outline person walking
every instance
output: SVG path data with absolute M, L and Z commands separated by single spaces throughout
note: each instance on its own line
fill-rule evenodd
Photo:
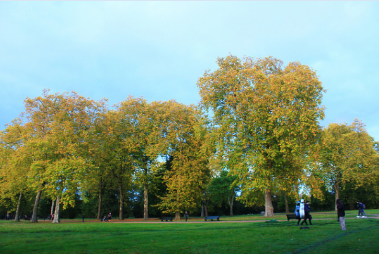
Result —
M 296 219 L 298 219 L 297 225 L 299 225 L 300 221 L 301 221 L 300 212 L 300 201 L 297 201 L 296 208 L 295 206 L 295 211 Z
M 308 219 L 310 225 L 312 225 L 310 212 L 309 201 L 306 201 L 304 206 L 304 210 L 305 214 L 304 219 L 301 224 L 302 226 L 305 222 L 306 225 L 308 225 L 306 221 Z
M 188 219 L 188 213 L 189 212 L 185 211 L 185 219 L 186 223 Z
M 338 220 L 340 224 L 342 230 L 346 230 L 345 221 L 345 213 L 344 204 L 339 200 L 341 199 L 337 199 L 336 203 L 337 205 L 337 210 Z
M 82 215 L 82 222 L 84 222 L 85 216 L 84 212 Z
M 366 208 L 364 204 L 361 202 L 362 210 L 362 217 L 367 217 L 367 214 L 365 212 L 365 208 Z
M 363 206 L 361 202 L 359 201 L 357 201 L 358 211 L 358 217 L 357 215 L 358 218 L 363 217 Z

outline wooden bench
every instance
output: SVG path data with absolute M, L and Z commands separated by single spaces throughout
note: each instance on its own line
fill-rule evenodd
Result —
M 175 217 L 173 217 L 162 217 L 161 219 L 162 223 L 164 221 L 171 221 L 171 223 L 174 218 Z
M 219 221 L 220 216 L 207 216 L 206 218 L 205 216 L 205 221 L 210 220 L 212 221 L 215 220 Z
M 286 214 L 288 222 L 290 219 L 297 219 L 299 218 L 295 215 L 297 214 Z

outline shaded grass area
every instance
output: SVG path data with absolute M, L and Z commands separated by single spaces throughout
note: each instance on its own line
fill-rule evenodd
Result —
M 376 239 L 379 234 L 379 219 L 346 219 L 347 231 L 341 231 L 339 224 L 335 219 L 315 221 L 314 225 L 307 229 L 300 230 L 295 221 L 230 223 L 219 223 L 221 222 L 180 224 L 174 223 L 147 223 L 141 224 L 92 222 L 82 223 L 76 223 L 66 222 L 61 224 L 20 222 L 0 221 L 0 253 L 153 253 L 288 253 L 351 253 L 359 251 L 367 253 L 379 253 L 379 244 Z
M 256 220 L 265 221 L 269 218 L 259 215 L 261 214 L 255 214 L 253 215 L 245 215 L 225 216 L 221 216 L 220 219 L 222 221 L 258 221 Z M 337 217 L 336 211 L 325 211 L 323 212 L 311 212 L 313 219 L 336 219 Z M 282 220 L 287 220 L 286 213 L 275 213 L 275 217 L 270 217 L 269 219 Z M 358 210 L 347 210 L 346 213 L 346 218 L 356 218 L 357 214 L 358 214 Z M 379 215 L 379 209 L 371 209 L 366 211 L 369 217 L 376 217 L 372 215 Z M 122 220 L 122 222 L 144 222 L 143 218 L 126 218 L 128 219 Z M 190 222 L 200 222 L 204 221 L 204 217 L 198 217 L 190 216 L 189 219 Z M 61 222 L 64 223 L 82 222 L 82 218 L 78 219 L 62 219 Z M 94 218 L 86 218 L 85 221 L 88 222 L 98 222 L 101 221 Z M 158 218 L 150 218 L 147 222 L 159 222 L 162 221 Z M 117 217 L 113 217 L 111 222 L 120 222 Z M 40 222 L 48 223 L 52 221 L 46 221 L 40 220 Z M 180 222 L 184 222 L 184 218 L 181 218 Z
M 269 219 L 259 214 L 255 214 L 253 215 L 246 215 L 226 216 L 222 216 L 221 215 L 220 220 L 227 221 L 254 221 L 258 220 L 265 221 Z M 335 211 L 325 211 L 323 212 L 311 212 L 313 219 L 336 219 L 337 217 L 337 212 Z M 270 217 L 270 219 L 281 220 L 287 220 L 286 213 L 275 213 L 274 217 Z M 346 213 L 346 218 L 355 218 L 358 214 L 358 210 L 347 210 Z M 368 210 L 365 210 L 368 215 L 368 217 L 375 217 L 374 214 L 379 214 L 379 209 L 372 209 Z M 194 217 L 190 216 L 189 220 L 192 221 L 204 221 L 204 218 L 198 217 Z M 293 214 L 293 211 L 289 212 Z

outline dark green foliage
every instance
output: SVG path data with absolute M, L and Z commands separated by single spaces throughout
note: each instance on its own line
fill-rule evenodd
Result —
M 143 188 L 140 188 L 135 191 L 131 192 L 130 197 L 132 208 L 132 213 L 135 218 L 143 218 L 144 207 L 144 203 Z M 156 190 L 152 192 L 149 192 L 148 199 L 149 197 L 149 217 L 156 218 L 156 217 L 160 217 L 162 216 L 162 212 L 155 206 L 161 201 L 156 195 L 160 192 Z
M 367 183 L 364 185 L 359 187 L 353 182 L 347 182 L 340 191 L 340 196 L 341 200 L 344 200 L 346 205 L 350 210 L 357 209 L 357 201 L 363 202 L 368 209 L 379 207 L 379 196 L 377 183 Z
M 0 205 L 0 219 L 4 219 L 5 218 L 7 211 L 7 207 L 6 209 L 5 205 Z
M 113 216 L 118 216 L 119 205 L 118 201 L 117 190 L 113 189 L 108 186 L 104 185 L 102 194 L 102 198 L 101 217 L 102 218 L 107 215 L 110 211 Z M 91 194 L 85 193 L 86 197 L 84 202 L 80 205 L 79 218 L 82 212 L 88 217 L 97 218 L 99 199 L 98 194 Z M 125 211 L 125 208 L 123 212 L 129 215 L 129 211 Z
M 80 206 L 81 213 L 84 213 L 86 217 L 95 218 L 97 217 L 98 207 L 98 196 L 91 196 L 87 193 L 86 193 L 82 195 L 85 195 L 86 200 L 85 202 L 83 201 Z
M 69 206 L 65 209 L 62 210 L 60 215 L 62 219 L 63 218 L 67 218 L 70 219 L 77 218 L 81 217 L 81 205 L 83 201 L 79 199 L 81 198 L 80 197 L 77 193 L 75 199 L 75 207 Z
M 321 189 L 324 199 L 322 200 L 315 198 L 312 196 L 311 195 L 310 206 L 312 211 L 327 211 L 334 210 L 335 204 L 335 197 L 334 193 L 328 192 L 325 186 L 322 186 Z M 340 199 L 344 202 L 345 202 L 344 199 Z M 345 210 L 346 209 L 349 207 L 345 206 Z
M 209 197 L 213 205 L 217 207 L 221 207 L 223 204 L 227 204 L 230 208 L 231 204 L 233 206 L 234 201 L 236 196 L 236 193 L 239 189 L 239 187 L 234 185 L 235 180 L 236 181 L 237 177 L 228 174 L 228 171 L 222 170 L 220 173 L 220 175 L 212 179 L 208 187 Z
M 287 196 L 288 205 L 289 207 L 289 211 L 292 212 L 295 210 L 296 202 L 297 201 L 294 197 L 290 196 Z M 277 204 L 277 212 L 285 212 L 285 201 L 283 196 L 281 195 Z
M 50 214 L 51 210 L 52 200 L 48 198 L 44 197 L 45 198 L 41 198 L 39 205 L 38 213 L 39 219 L 47 218 Z M 29 216 L 31 216 L 32 215 L 33 203 L 30 203 L 29 206 L 30 213 L 24 213 Z M 62 206 L 61 208 L 60 217 L 63 218 L 62 215 Z M 53 212 L 54 214 L 54 211 Z
M 162 216 L 162 212 L 156 205 L 161 202 L 161 198 L 159 197 L 163 197 L 167 195 L 167 187 L 165 183 L 163 178 L 165 174 L 169 171 L 171 171 L 172 166 L 173 156 L 168 156 L 167 155 L 166 160 L 164 167 L 153 173 L 151 177 L 151 181 L 149 187 L 150 191 L 149 192 L 149 213 L 151 217 L 160 217 Z
M 234 212 L 236 215 L 251 214 L 258 214 L 262 211 L 264 211 L 264 207 L 263 205 L 261 206 L 255 205 L 247 207 L 243 202 L 237 200 L 234 205 Z

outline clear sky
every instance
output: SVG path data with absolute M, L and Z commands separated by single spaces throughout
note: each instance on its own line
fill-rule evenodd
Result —
M 364 122 L 370 135 L 379 141 L 379 104 L 376 98 L 379 92 L 379 2 L 301 2 L 297 1 L 261 2 L 199 1 L 177 2 L 173 1 L 159 2 L 155 1 L 137 2 L 104 1 L 86 2 L 0 2 L 0 131 L 24 110 L 23 100 L 27 97 L 33 98 L 42 95 L 42 90 L 48 88 L 53 92 L 75 91 L 81 95 L 96 100 L 107 97 L 110 105 L 123 101 L 129 96 L 143 97 L 149 101 L 174 99 L 184 104 L 197 104 L 200 100 L 196 83 L 206 69 L 215 70 L 217 57 L 225 57 L 230 54 L 240 57 L 247 56 L 256 58 L 270 56 L 283 60 L 285 64 L 294 61 L 298 61 L 315 69 L 326 90 L 322 104 L 326 107 L 326 119 L 320 123 L 325 127 L 330 123 L 350 123 L 356 118 Z

